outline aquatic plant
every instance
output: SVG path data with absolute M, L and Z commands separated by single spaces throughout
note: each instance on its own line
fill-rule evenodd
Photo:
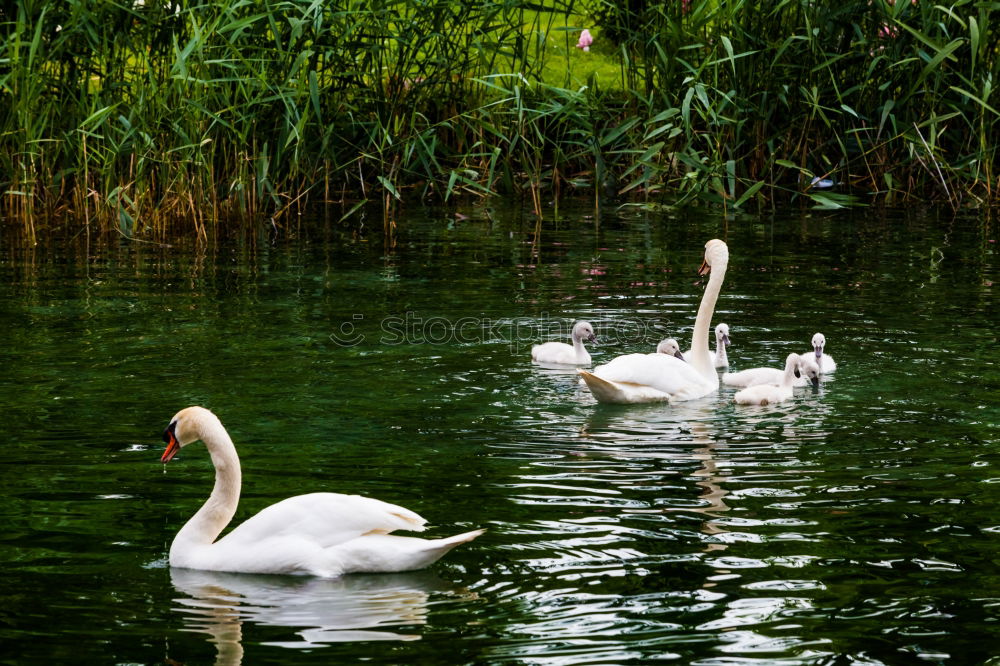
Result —
M 672 2 L 594 0 L 587 8 L 570 0 L 488 2 L 315 0 L 105 3 L 85 0 L 52 3 L 18 0 L 0 8 L 0 170 L 2 211 L 31 237 L 60 218 L 155 238 L 186 229 L 205 236 L 226 221 L 261 221 L 280 227 L 310 204 L 336 204 L 345 216 L 367 201 L 381 201 L 388 222 L 400 202 L 417 197 L 524 195 L 539 215 L 547 198 L 575 193 L 652 205 L 715 204 L 729 209 L 797 201 L 824 207 L 917 200 L 957 207 L 995 202 L 998 184 L 995 163 L 1000 114 L 991 94 L 1000 59 L 1000 40 L 992 24 L 1000 7 L 970 0 L 942 4 L 867 0 L 827 3 L 788 0 Z

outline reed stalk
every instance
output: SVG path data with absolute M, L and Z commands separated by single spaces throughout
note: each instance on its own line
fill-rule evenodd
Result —
M 547 198 L 577 194 L 644 205 L 716 205 L 729 210 L 792 202 L 825 207 L 918 201 L 955 207 L 995 204 L 1000 107 L 993 96 L 993 80 L 1000 80 L 1000 34 L 994 28 L 1000 5 L 972 0 L 945 3 L 862 0 L 830 3 L 789 0 L 663 2 L 594 0 L 585 6 L 572 0 L 467 2 L 452 0 L 295 0 L 108 3 L 86 0 L 53 3 L 18 0 L 0 6 L 0 210 L 31 239 L 53 227 L 53 216 L 68 217 L 131 237 L 192 233 L 205 238 L 220 225 L 266 222 L 280 227 L 290 212 L 321 203 L 381 202 L 387 222 L 408 199 L 523 195 L 539 216 Z M 610 67 L 582 81 L 570 75 L 584 58 L 603 59 Z M 597 39 L 589 55 L 571 46 L 582 27 L 589 27 Z

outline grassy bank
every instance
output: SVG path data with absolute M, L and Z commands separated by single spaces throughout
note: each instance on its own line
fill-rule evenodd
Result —
M 279 2 L 121 3 L 74 0 L 57 3 L 19 0 L 0 9 L 0 170 L 3 214 L 31 235 L 72 214 L 83 225 L 113 226 L 126 235 L 159 236 L 243 220 L 286 220 L 289 212 L 320 202 L 338 202 L 346 214 L 362 201 L 381 201 L 387 212 L 407 198 L 524 195 L 541 212 L 542 201 L 572 193 L 647 205 L 696 203 L 742 209 L 795 200 L 826 207 L 916 201 L 961 206 L 994 203 L 999 185 L 996 164 L 1000 114 L 992 90 L 1000 61 L 997 2 L 782 1 L 562 2 L 348 1 L 286 0 Z M 574 47 L 584 26 L 596 36 L 589 54 Z

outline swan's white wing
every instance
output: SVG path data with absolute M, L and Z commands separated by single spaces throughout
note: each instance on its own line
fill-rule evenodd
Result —
M 629 383 L 608 381 L 586 371 L 580 371 L 580 378 L 590 390 L 593 395 L 599 402 L 614 404 L 633 404 L 670 401 L 672 396 L 647 386 Z
M 758 384 L 739 391 L 734 396 L 734 400 L 737 404 L 746 405 L 765 405 L 779 403 L 792 397 L 792 389 L 770 384 Z
M 410 510 L 375 499 L 360 496 L 331 493 L 313 493 L 289 498 L 267 507 L 238 526 L 217 543 L 225 543 L 233 547 L 239 544 L 255 544 L 265 539 L 288 537 L 310 541 L 323 548 L 343 543 L 367 534 L 385 534 L 397 530 L 423 531 L 426 520 Z
M 764 384 L 780 384 L 784 375 L 784 370 L 762 367 L 749 369 L 733 373 L 724 373 L 722 377 L 722 383 L 729 386 L 742 387 L 749 387 Z
M 585 350 L 578 360 L 575 348 L 571 345 L 565 343 L 555 342 L 547 342 L 532 347 L 532 360 L 537 363 L 544 363 L 562 365 L 588 365 L 590 362 L 590 356 Z
M 573 348 L 569 345 L 565 343 L 555 342 L 548 342 L 533 346 L 531 350 L 532 359 L 538 361 L 551 361 L 552 358 L 561 358 L 567 356 L 572 357 L 573 353 Z
M 690 364 L 675 357 L 659 354 L 630 354 L 617 357 L 608 363 L 595 369 L 593 374 L 608 381 L 644 386 L 671 396 L 692 385 L 703 385 L 707 381 Z

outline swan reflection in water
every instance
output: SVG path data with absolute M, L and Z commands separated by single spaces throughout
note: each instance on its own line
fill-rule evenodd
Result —
M 676 463 L 689 459 L 699 466 L 689 473 L 700 492 L 697 506 L 661 507 L 654 509 L 628 509 L 628 513 L 694 513 L 702 515 L 701 532 L 705 535 L 703 551 L 708 552 L 727 549 L 725 534 L 729 533 L 717 522 L 730 508 L 725 499 L 730 492 L 725 486 L 726 472 L 719 469 L 716 458 L 718 449 L 727 445 L 716 436 L 718 400 L 714 398 L 691 401 L 667 407 L 661 405 L 632 406 L 625 408 L 599 405 L 586 421 L 578 434 L 583 440 L 616 442 L 615 458 L 653 459 L 659 458 Z M 670 443 L 671 451 L 659 451 L 657 443 Z M 694 446 L 689 453 L 678 451 L 676 447 L 686 448 L 688 444 Z M 617 449 L 618 444 L 633 445 Z
M 175 599 L 174 611 L 183 616 L 183 631 L 207 634 L 217 650 L 217 664 L 240 664 L 243 657 L 243 629 L 245 625 L 289 627 L 298 638 L 281 641 L 270 641 L 261 644 L 291 648 L 317 648 L 329 643 L 357 641 L 396 641 L 419 640 L 421 635 L 412 633 L 412 625 L 424 625 L 427 620 L 429 597 L 435 592 L 470 598 L 475 596 L 454 587 L 429 571 L 391 574 L 355 574 L 333 579 L 228 573 L 187 569 L 171 568 L 171 582 L 182 597 Z M 402 626 L 410 628 L 410 633 L 393 630 Z

